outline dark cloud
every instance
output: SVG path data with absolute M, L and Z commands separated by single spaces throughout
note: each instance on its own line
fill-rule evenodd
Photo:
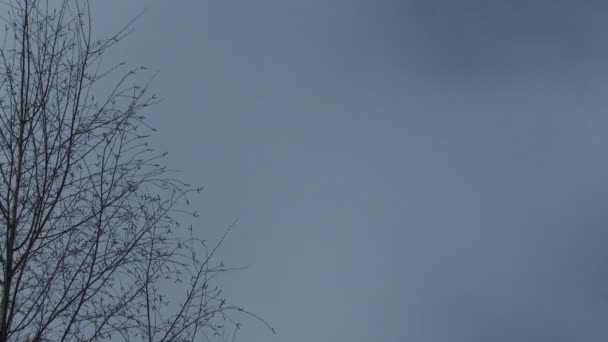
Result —
M 152 123 L 161 129 L 157 141 L 172 153 L 169 160 L 190 180 L 208 185 L 208 191 L 197 203 L 202 212 L 201 234 L 215 235 L 237 215 L 242 222 L 223 252 L 229 262 L 251 264 L 251 269 L 225 278 L 230 297 L 268 318 L 280 332 L 275 338 L 253 323 L 246 326 L 241 338 L 253 341 L 524 341 L 604 341 L 608 337 L 603 319 L 608 313 L 608 215 L 607 102 L 605 94 L 608 56 L 604 36 L 608 6 L 598 1 L 461 1 L 235 0 L 172 2 L 167 1 L 105 2 L 98 7 L 103 28 L 115 26 L 146 5 L 149 9 L 128 43 L 115 53 L 162 70 L 154 87 L 166 100 L 151 113 Z

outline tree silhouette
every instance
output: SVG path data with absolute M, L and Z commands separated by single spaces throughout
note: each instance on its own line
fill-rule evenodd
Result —
M 179 181 L 161 162 L 162 156 L 148 146 L 147 139 L 152 129 L 143 121 L 147 107 L 157 102 L 156 96 L 148 92 L 148 83 L 139 86 L 135 81 L 145 68 L 127 70 L 123 64 L 104 67 L 101 57 L 130 32 L 130 24 L 107 39 L 94 39 L 91 28 L 91 12 L 87 0 L 12 0 L 2 3 L 4 35 L 0 53 L 0 262 L 2 269 L 0 288 L 0 341 L 194 341 L 203 336 L 221 333 L 226 323 L 238 323 L 228 314 L 248 311 L 228 304 L 221 296 L 221 290 L 212 284 L 213 276 L 228 269 L 212 260 L 219 244 L 208 246 L 179 224 L 184 214 L 193 214 L 183 209 L 190 194 L 202 190 Z M 181 289 L 180 302 L 168 301 L 167 286 Z

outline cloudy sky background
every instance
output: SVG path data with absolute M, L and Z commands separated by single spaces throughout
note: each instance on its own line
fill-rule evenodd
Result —
M 152 88 L 166 100 L 150 111 L 150 123 L 160 130 L 154 142 L 169 152 L 168 161 L 187 180 L 208 187 L 194 204 L 201 214 L 198 230 L 213 240 L 238 216 L 241 220 L 220 254 L 230 264 L 250 267 L 222 278 L 227 297 L 263 316 L 278 330 L 276 337 L 255 321 L 248 321 L 240 334 L 240 341 L 414 341 L 419 342 L 522 341 L 607 341 L 608 304 L 608 62 L 608 5 L 600 1 L 362 0 L 114 0 L 95 3 L 95 19 L 99 32 L 110 32 L 146 8 L 134 32 L 110 57 L 161 71 Z

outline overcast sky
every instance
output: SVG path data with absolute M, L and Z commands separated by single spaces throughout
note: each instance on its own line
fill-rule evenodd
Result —
M 150 123 L 160 130 L 154 142 L 169 153 L 168 162 L 187 180 L 208 187 L 194 205 L 202 215 L 197 230 L 213 240 L 237 215 L 241 220 L 220 254 L 231 265 L 249 265 L 248 269 L 222 278 L 227 298 L 263 316 L 278 330 L 276 336 L 252 320 L 240 332 L 240 341 L 314 341 L 517 342 L 608 341 L 608 61 L 608 5 L 603 1 L 372 0 L 113 0 L 96 3 L 94 18 L 101 32 L 118 27 L 146 8 L 132 35 L 112 53 L 112 58 L 161 70 L 152 88 L 166 100 L 150 111 Z

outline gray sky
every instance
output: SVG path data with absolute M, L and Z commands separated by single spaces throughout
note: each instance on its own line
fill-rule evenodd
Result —
M 155 142 L 169 153 L 168 161 L 190 181 L 207 185 L 207 191 L 194 203 L 202 215 L 199 226 L 202 235 L 216 237 L 237 215 L 242 219 L 221 252 L 226 262 L 251 268 L 222 278 L 227 297 L 268 319 L 278 331 L 276 337 L 252 320 L 241 330 L 240 341 L 414 341 L 419 342 L 522 341 L 606 341 L 608 309 L 608 96 L 607 4 L 600 1 L 375 0 L 175 0 L 111 0 L 97 4 L 96 19 L 102 31 L 123 24 L 144 8 L 149 9 L 136 25 L 136 31 L 111 57 L 161 70 L 153 88 L 166 100 L 151 110 L 150 122 L 160 130 Z

